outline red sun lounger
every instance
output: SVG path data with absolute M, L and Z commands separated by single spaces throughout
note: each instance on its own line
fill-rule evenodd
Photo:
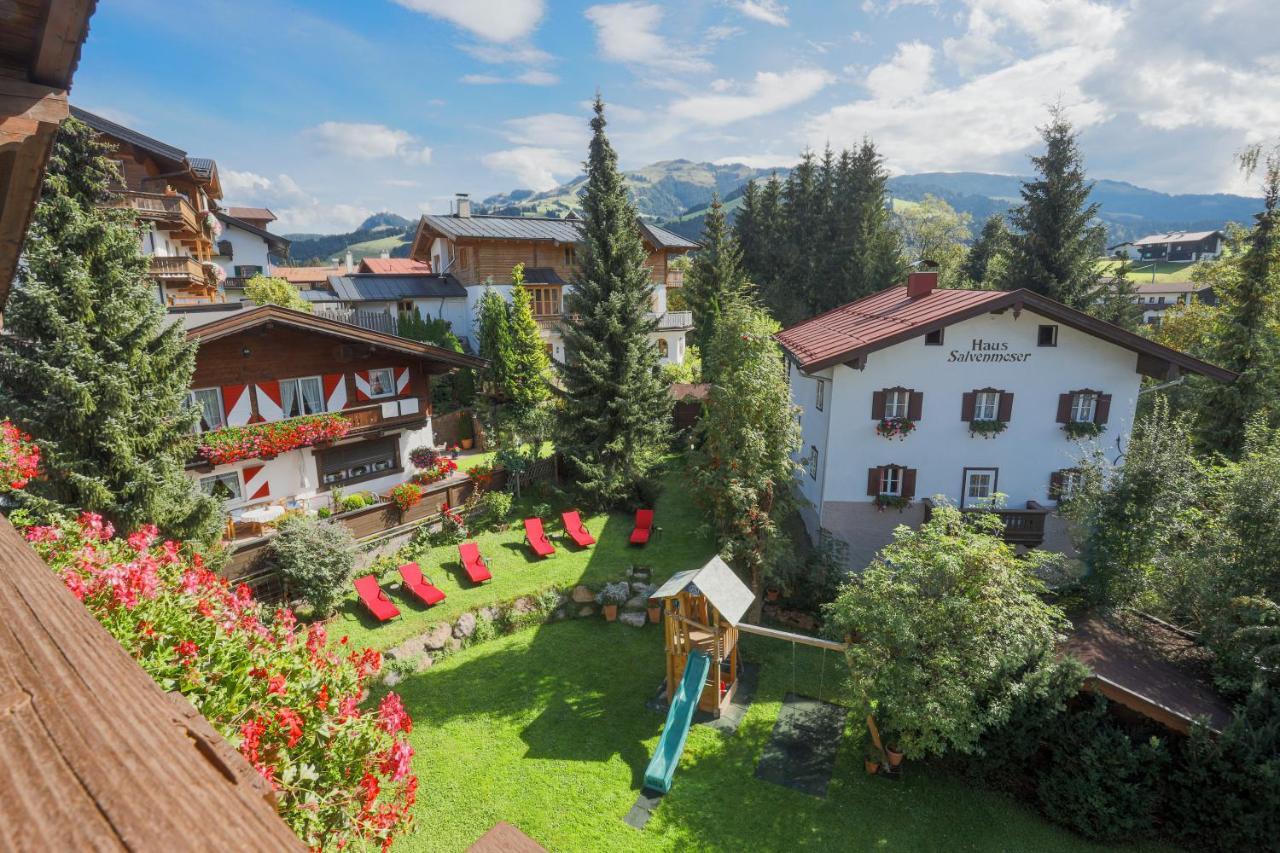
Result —
M 538 557 L 545 558 L 551 556 L 556 550 L 544 532 L 541 518 L 533 517 L 524 520 L 527 541 L 534 552 Z
M 562 513 L 562 520 L 566 532 L 578 547 L 587 547 L 596 543 L 596 539 L 590 534 L 581 521 L 579 512 L 575 509 Z
M 653 531 L 653 525 L 654 511 L 649 509 L 644 509 L 636 511 L 635 525 L 629 539 L 630 544 L 643 545 L 649 541 Z
M 463 567 L 471 581 L 478 584 L 493 579 L 483 558 L 478 551 L 478 546 L 473 542 L 464 542 L 459 544 L 459 553 Z
M 370 575 L 355 579 L 354 586 L 362 602 L 379 621 L 383 622 L 400 615 L 400 611 L 395 606 L 380 587 L 376 576 Z
M 445 593 L 437 587 L 425 580 L 419 564 L 415 562 L 410 562 L 398 567 L 405 587 L 427 606 L 433 606 L 446 598 Z

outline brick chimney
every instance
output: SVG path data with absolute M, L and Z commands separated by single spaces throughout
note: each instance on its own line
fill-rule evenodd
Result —
M 456 193 L 456 216 L 459 218 L 471 218 L 471 204 L 468 193 Z
M 934 270 L 909 272 L 907 280 L 907 294 L 909 298 L 914 299 L 926 296 L 936 290 L 938 285 L 938 272 Z

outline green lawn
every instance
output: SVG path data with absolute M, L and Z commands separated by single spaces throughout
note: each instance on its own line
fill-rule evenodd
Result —
M 1179 263 L 1163 261 L 1151 261 L 1133 260 L 1128 278 L 1135 283 L 1163 283 L 1188 282 L 1192 280 L 1192 271 L 1196 264 L 1189 263 Z M 1100 262 L 1103 271 L 1110 271 L 1117 263 L 1113 260 L 1108 259 Z
M 432 608 L 422 607 L 390 587 L 399 583 L 399 574 L 394 568 L 380 579 L 402 615 L 382 625 L 375 622 L 352 592 L 329 624 L 331 636 L 349 635 L 353 644 L 385 650 L 427 630 L 434 623 L 495 602 L 509 600 L 550 587 L 564 588 L 583 582 L 597 589 L 605 582 L 620 579 L 631 563 L 651 565 L 656 583 L 677 571 L 700 566 L 716 551 L 712 542 L 696 532 L 700 515 L 683 485 L 684 475 L 678 468 L 667 475 L 665 486 L 655 508 L 656 524 L 663 529 L 642 549 L 627 544 L 634 517 L 620 514 L 587 516 L 583 521 L 599 542 L 589 549 L 579 549 L 563 540 L 559 512 L 569 507 L 553 506 L 553 515 L 542 520 L 558 551 L 546 560 L 535 559 L 525 542 L 522 520 L 532 502 L 526 498 L 512 509 L 513 522 L 509 530 L 481 534 L 475 538 L 492 571 L 493 580 L 480 586 L 472 585 L 460 566 L 456 547 L 433 548 L 425 560 L 419 560 L 425 574 L 448 595 L 446 600 Z
M 551 851 L 637 850 L 778 851 L 810 850 L 987 851 L 1100 851 L 1013 801 L 926 767 L 911 766 L 899 783 L 864 775 L 860 731 L 857 721 L 849 721 L 827 798 L 818 799 L 755 779 L 754 770 L 777 716 L 783 694 L 794 686 L 791 645 L 757 637 L 744 637 L 744 656 L 762 663 L 757 697 L 737 734 L 727 736 L 700 725 L 693 728 L 672 789 L 642 832 L 623 824 L 665 720 L 643 707 L 663 675 L 662 636 L 657 625 L 638 629 L 594 619 L 554 623 L 466 649 L 397 686 L 413 716 L 414 769 L 421 783 L 414 830 L 398 838 L 395 849 L 409 851 L 462 851 L 498 820 L 510 821 Z M 804 694 L 833 696 L 839 662 L 835 654 L 801 647 L 795 685 Z

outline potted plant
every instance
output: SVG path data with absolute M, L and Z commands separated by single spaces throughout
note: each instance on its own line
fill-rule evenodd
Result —
M 647 610 L 649 622 L 656 625 L 659 621 L 661 616 L 661 602 L 657 599 L 650 598 L 647 603 Z
M 890 768 L 897 768 L 901 763 L 904 757 L 902 752 L 894 747 L 890 746 L 885 746 L 885 754 Z
M 989 439 L 1003 432 L 1007 427 L 1007 422 L 999 420 L 972 420 L 969 425 L 969 429 L 971 437 L 980 436 Z
M 602 608 L 606 621 L 611 622 L 616 621 L 619 606 L 625 602 L 625 597 L 606 586 L 605 590 L 601 594 L 601 600 Z
M 460 450 L 458 445 L 456 443 L 450 446 L 449 451 L 451 459 L 456 460 L 460 457 Z
M 869 775 L 874 775 L 878 773 L 880 767 L 881 757 L 881 753 L 872 742 L 868 741 L 866 745 L 864 764 L 866 771 Z
M 460 421 L 459 428 L 459 442 L 463 450 L 468 450 L 472 448 L 474 440 L 474 427 L 472 419 L 469 413 L 464 413 Z
M 1095 437 L 1101 434 L 1105 429 L 1105 425 L 1089 421 L 1070 421 L 1063 424 L 1062 427 L 1067 436 L 1072 439 L 1081 440 Z
M 915 422 L 905 417 L 888 417 L 880 419 L 875 428 L 877 434 L 887 439 L 897 439 L 902 440 L 916 428 Z
M 406 512 L 421 502 L 423 495 L 422 489 L 417 484 L 409 482 L 399 484 L 389 493 L 389 499 L 394 502 L 402 513 Z
M 775 602 L 779 599 L 781 592 L 779 588 L 775 586 L 770 586 L 765 589 L 765 599 L 769 602 Z

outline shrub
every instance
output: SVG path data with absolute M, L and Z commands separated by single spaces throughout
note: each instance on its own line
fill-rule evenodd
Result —
M 474 525 L 483 529 L 498 529 L 504 525 L 510 513 L 513 499 L 511 493 L 491 491 L 483 494 L 477 503 L 477 508 L 472 517 Z
M 356 543 L 348 528 L 336 523 L 303 516 L 291 518 L 279 527 L 279 534 L 270 542 L 273 559 L 288 582 L 313 608 L 318 617 L 328 616 L 349 585 L 356 558 Z
M 1068 715 L 1061 720 L 1054 741 L 1052 758 L 1038 785 L 1040 807 L 1048 817 L 1091 839 L 1117 841 L 1145 836 L 1153 831 L 1161 797 L 1160 780 L 1170 758 L 1163 741 L 1155 737 L 1135 743 L 1123 729 L 1107 718 L 1107 700 L 1097 695 L 1088 710 Z
M 323 624 L 299 632 L 293 612 L 281 608 L 271 614 L 244 585 L 233 591 L 198 556 L 173 541 L 158 542 L 155 526 L 147 526 L 122 540 L 100 516 L 86 513 L 78 521 L 25 529 L 25 537 L 73 593 L 164 690 L 178 690 L 238 750 L 276 792 L 279 813 L 302 841 L 311 848 L 389 844 L 394 834 L 407 825 L 418 782 L 408 769 L 413 752 L 405 737 L 413 725 L 396 694 L 386 696 L 375 713 L 359 708 L 369 680 L 382 667 L 379 652 L 329 643 Z

